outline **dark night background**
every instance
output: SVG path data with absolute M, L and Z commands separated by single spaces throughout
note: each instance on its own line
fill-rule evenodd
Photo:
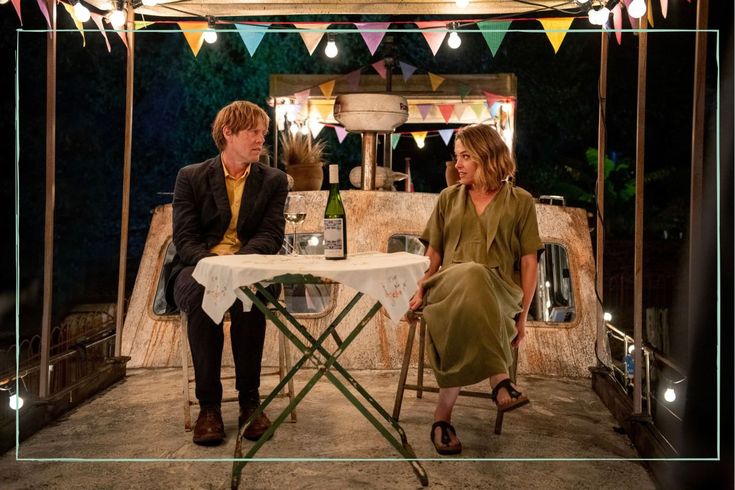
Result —
M 363 73 L 374 73 L 369 64 L 383 58 L 380 47 L 372 57 L 357 33 L 339 36 L 340 54 L 335 62 L 323 56 L 324 39 L 311 58 L 298 34 L 268 33 L 252 59 L 236 32 L 221 34 L 216 45 L 205 45 L 195 59 L 181 34 L 141 32 L 136 38 L 135 94 L 127 286 L 129 296 L 143 249 L 152 208 L 170 201 L 177 169 L 216 153 L 208 130 L 217 109 L 234 99 L 247 99 L 265 106 L 269 73 L 329 73 L 338 76 L 364 66 Z M 115 33 L 107 33 L 113 50 L 109 53 L 97 29 L 88 29 L 84 48 L 78 31 L 58 35 L 57 140 L 54 281 L 54 324 L 75 304 L 116 301 L 122 180 L 126 50 Z M 699 329 L 687 330 L 687 253 L 691 151 L 694 32 L 649 33 L 646 144 L 644 307 L 670 308 L 673 357 L 679 363 L 691 366 L 690 381 L 700 397 L 713 397 L 715 300 L 714 221 L 717 54 L 715 34 L 709 34 L 705 182 L 705 224 L 701 303 L 695 304 Z M 516 142 L 519 184 L 535 195 L 564 194 L 569 203 L 593 211 L 597 157 L 589 164 L 587 150 L 597 147 L 597 79 L 599 72 L 600 34 L 570 32 L 556 55 L 537 21 L 514 22 L 511 29 L 538 29 L 537 33 L 509 32 L 494 58 L 479 34 L 464 34 L 462 47 L 455 52 L 443 46 L 434 57 L 420 33 L 394 34 L 399 59 L 418 67 L 417 74 L 514 73 L 518 79 Z M 21 338 L 40 332 L 42 289 L 45 147 L 45 33 L 20 33 L 18 45 L 20 89 L 20 210 L 19 269 L 14 260 L 14 112 L 13 81 L 18 20 L 11 4 L 0 5 L 0 55 L 3 95 L 0 101 L 1 160 L 0 195 L 5 213 L 0 223 L 4 258 L 0 263 L 0 349 L 15 342 L 14 302 L 16 274 L 19 270 Z M 632 332 L 632 248 L 634 205 L 631 191 L 634 180 L 637 36 L 624 32 L 622 46 L 610 38 L 606 126 L 608 156 L 613 162 L 606 197 L 606 297 L 619 327 Z M 723 458 L 732 456 L 732 294 L 732 4 L 711 2 L 710 29 L 721 29 L 720 48 L 722 167 L 722 313 L 723 431 Z M 435 135 L 421 151 L 410 138 L 402 138 L 394 154 L 394 169 L 401 171 L 404 156 L 411 156 L 415 191 L 437 192 L 443 187 L 444 162 L 452 151 Z M 352 135 L 341 145 L 328 127 L 320 136 L 328 142 L 330 161 L 343 163 L 342 187 L 347 188 L 346 172 L 359 161 L 359 138 Z M 694 29 L 696 3 L 669 1 L 668 19 L 662 18 L 654 1 L 656 29 Z M 45 29 L 45 22 L 34 1 L 23 3 L 24 29 Z M 400 17 L 330 17 L 329 21 L 407 21 Z M 691 449 L 711 447 L 713 434 L 705 430 Z M 67 13 L 59 7 L 59 28 L 74 28 Z M 587 20 L 575 20 L 571 29 L 589 29 Z M 704 419 L 713 415 L 702 408 L 688 412 Z M 693 475 L 705 474 L 693 465 L 686 466 Z M 156 24 L 153 29 L 174 28 Z M 694 378 L 700 368 L 703 378 Z

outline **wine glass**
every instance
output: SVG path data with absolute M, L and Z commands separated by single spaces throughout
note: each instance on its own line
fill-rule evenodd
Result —
M 296 236 L 296 230 L 299 224 L 305 220 L 306 216 L 306 205 L 304 196 L 297 194 L 289 194 L 287 197 L 285 202 L 284 213 L 286 221 L 292 224 L 292 248 L 291 255 L 298 255 Z

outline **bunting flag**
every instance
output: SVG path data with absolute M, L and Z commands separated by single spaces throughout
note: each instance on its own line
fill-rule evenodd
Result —
M 108 51 L 108 53 L 111 52 L 111 48 L 110 43 L 105 30 L 103 23 L 103 16 L 99 14 L 90 12 L 91 18 L 97 26 L 100 32 L 104 38 Z
M 432 88 L 432 91 L 436 91 L 441 84 L 446 80 L 442 77 L 434 74 L 430 72 L 428 72 L 429 77 Z
M 347 135 L 347 131 L 344 127 L 335 125 L 334 128 L 338 141 L 341 144 L 344 140 Z
M 422 33 L 428 44 L 433 54 L 435 56 L 447 35 L 446 22 L 438 21 L 429 21 L 427 22 L 416 22 L 417 28 L 422 29 Z
M 452 104 L 439 104 L 437 106 L 445 121 L 446 122 L 448 123 L 453 113 L 454 109 L 454 105 Z
M 127 52 L 128 48 L 129 50 L 126 33 L 122 30 L 114 30 L 114 31 L 120 38 L 125 46 Z
M 484 108 L 484 104 L 480 103 L 475 103 L 470 105 L 471 108 L 475 114 L 477 119 L 480 120 L 482 119 L 482 115 Z
M 566 30 L 568 30 L 574 18 L 572 17 L 566 17 L 562 18 L 551 18 L 539 19 L 556 54 L 557 53 L 566 35 Z
M 424 147 L 425 139 L 427 135 L 428 131 L 420 131 L 418 132 L 412 132 L 411 134 L 413 137 L 416 143 L 419 148 L 423 148 Z
M 330 105 L 330 103 L 324 104 L 320 104 L 316 105 L 317 110 L 319 113 L 323 121 L 329 119 L 329 115 L 332 113 L 333 109 L 333 100 Z
M 471 86 L 461 83 L 460 83 L 458 87 L 458 90 L 460 97 L 461 100 L 464 101 L 464 98 L 471 92 L 472 88 Z
M 344 77 L 348 84 L 351 89 L 356 89 L 359 87 L 361 75 L 361 69 L 357 69 L 349 73 Z
M 296 25 L 297 28 L 302 29 L 310 29 L 299 33 L 310 55 L 312 55 L 325 33 L 323 30 L 328 28 L 331 25 L 328 23 L 315 23 L 310 25 L 307 27 Z
M 319 85 L 319 87 L 322 93 L 325 97 L 331 97 L 335 84 L 336 80 L 330 80 Z
M 408 82 L 417 68 L 416 67 L 401 61 L 399 61 L 400 68 L 402 72 L 403 78 L 405 82 Z
M 49 14 L 45 0 L 37 0 L 37 2 L 42 13 L 46 20 L 49 29 L 51 29 L 51 26 Z M 52 36 L 52 32 L 49 32 L 49 36 Z
M 265 34 L 270 24 L 260 25 L 234 24 L 251 57 L 253 57 Z
M 648 22 L 651 27 L 654 27 L 654 21 L 652 5 L 652 0 L 648 0 L 647 3 L 647 16 Z
M 453 134 L 455 130 L 453 129 L 441 129 L 443 130 L 438 130 L 438 132 L 445 144 L 446 145 L 448 146 Z
M 391 136 L 391 145 L 392 149 L 395 149 L 399 141 L 401 136 L 400 133 L 392 133 Z
M 309 121 L 308 122 L 309 128 L 311 132 L 312 138 L 316 138 L 320 132 L 321 132 L 324 127 L 324 124 L 320 122 L 311 120 Z
M 21 11 L 20 4 L 21 0 L 12 0 L 12 3 L 14 7 L 20 22 L 22 26 L 23 24 L 21 15 Z
M 384 60 L 381 60 L 376 62 L 371 65 L 380 76 L 381 78 L 386 79 L 387 75 L 387 73 Z
M 145 21 L 135 20 L 134 23 L 134 29 L 136 30 L 140 30 L 154 24 L 156 22 L 149 21 Z
M 294 93 L 294 97 L 297 105 L 304 105 L 307 103 L 310 93 L 310 88 L 307 88 L 307 89 Z
M 203 38 L 204 32 L 208 27 L 208 22 L 193 21 L 191 22 L 177 22 L 180 28 L 195 57 L 196 57 L 203 44 L 204 39 Z M 187 31 L 195 31 L 193 32 L 185 32 Z
M 613 19 L 613 24 L 616 38 L 618 45 L 621 45 L 622 37 L 622 10 L 620 4 L 618 4 L 612 9 Z
M 668 4 L 668 0 L 660 0 L 660 5 L 663 18 L 667 18 Z M 21 0 L 17 0 L 18 2 Z M 14 0 L 14 4 L 15 2 L 15 0 Z
M 425 120 L 429 112 L 433 106 L 432 104 L 418 104 L 417 107 L 420 113 L 422 120 Z
M 504 38 L 511 23 L 510 21 L 495 22 L 487 21 L 477 23 L 478 27 L 482 33 L 484 39 L 494 57 L 495 57 L 498 49 Z
M 487 101 L 488 111 L 496 102 L 503 101 L 511 101 L 511 102 L 515 101 L 515 96 L 510 96 L 495 94 L 487 91 L 483 91 Z
M 62 3 L 63 7 L 72 19 L 75 26 L 79 31 L 82 37 L 83 41 L 83 47 L 87 46 L 86 45 L 86 41 L 84 33 L 84 28 L 82 22 L 78 20 L 74 14 L 72 6 L 66 3 Z
M 467 104 L 459 103 L 461 104 L 455 104 L 454 107 L 453 113 L 454 113 L 458 120 L 458 121 L 461 120 L 464 113 L 468 108 Z
M 389 26 L 391 22 L 375 22 L 371 23 L 354 23 L 360 33 L 369 50 L 371 55 L 373 55 L 385 35 L 385 31 Z M 371 31 L 364 31 L 367 29 Z

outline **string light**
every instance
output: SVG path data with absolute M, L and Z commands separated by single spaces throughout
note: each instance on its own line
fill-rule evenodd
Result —
M 20 410 L 24 404 L 24 401 L 22 397 L 14 393 L 12 393 L 9 398 L 9 405 L 11 409 L 16 410 Z
M 460 47 L 461 43 L 461 39 L 456 30 L 456 23 L 451 23 L 450 26 L 451 32 L 449 35 L 447 43 L 451 49 L 456 49 Z
M 8 0 L 0 0 L 0 5 L 3 5 L 8 3 L 10 1 Z
M 665 391 L 664 393 L 664 397 L 665 401 L 671 403 L 675 401 L 676 399 L 676 393 L 673 387 L 673 386 L 670 385 Z
M 142 0 L 142 5 L 149 7 L 152 7 L 157 5 L 158 4 L 158 0 Z
M 469 6 L 470 0 L 456 0 L 456 4 L 459 8 L 463 9 Z
M 610 322 L 612 321 L 612 317 L 611 313 L 607 312 L 604 312 L 603 316 L 603 320 L 606 322 Z
M 77 1 L 73 7 L 74 17 L 80 22 L 85 22 L 89 20 L 91 16 L 90 12 L 86 6 L 81 3 L 81 1 Z
M 335 58 L 338 54 L 338 48 L 335 41 L 335 35 L 332 33 L 327 33 L 327 44 L 325 48 L 324 53 L 328 58 Z
M 628 6 L 628 12 L 631 17 L 635 18 L 639 18 L 643 16 L 646 12 L 647 8 L 645 0 L 633 0 Z
M 118 29 L 122 28 L 125 24 L 127 15 L 125 10 L 123 7 L 123 0 L 116 0 L 115 5 L 115 10 L 110 14 L 109 19 L 111 24 L 114 29 Z
M 213 17 L 208 17 L 208 29 L 204 33 L 204 41 L 208 43 L 208 44 L 212 44 L 216 42 L 218 37 L 215 28 L 216 22 Z

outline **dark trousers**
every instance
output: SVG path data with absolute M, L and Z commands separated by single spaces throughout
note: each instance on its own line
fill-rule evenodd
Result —
M 176 278 L 174 288 L 174 298 L 178 307 L 188 315 L 188 338 L 192 356 L 196 385 L 195 392 L 200 405 L 220 405 L 222 398 L 222 388 L 220 373 L 224 336 L 222 323 L 217 324 L 202 310 L 202 302 L 204 287 L 192 278 L 194 266 L 183 268 Z M 231 343 L 235 365 L 236 383 L 240 405 L 248 405 L 259 402 L 258 390 L 260 382 L 261 364 L 265 332 L 265 319 L 263 313 L 254 306 L 250 312 L 244 312 L 242 301 L 236 300 L 230 310 L 231 327 L 230 331 Z

